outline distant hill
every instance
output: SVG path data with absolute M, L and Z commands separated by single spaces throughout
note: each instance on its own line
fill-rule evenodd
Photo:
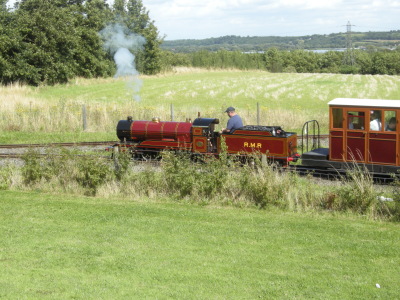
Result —
M 287 37 L 273 36 L 251 36 L 244 37 L 232 35 L 215 38 L 201 39 L 189 39 L 164 41 L 162 45 L 163 49 L 175 52 L 193 52 L 201 50 L 218 51 L 216 50 L 242 51 L 246 52 L 259 51 L 264 51 L 271 47 L 276 47 L 280 49 L 323 49 L 346 48 L 346 33 L 333 33 L 328 35 L 288 36 Z M 385 32 L 352 32 L 352 40 L 354 48 L 363 47 L 382 47 L 393 48 L 400 45 L 400 30 L 394 30 Z

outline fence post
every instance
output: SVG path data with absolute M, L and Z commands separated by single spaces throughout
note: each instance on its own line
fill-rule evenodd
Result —
M 174 110 L 172 102 L 170 106 L 171 116 L 171 121 L 174 121 Z
M 257 125 L 260 125 L 260 109 L 259 102 L 257 102 Z
M 83 131 L 86 131 L 87 127 L 87 121 L 86 106 L 84 105 L 82 105 L 82 115 L 83 127 Z

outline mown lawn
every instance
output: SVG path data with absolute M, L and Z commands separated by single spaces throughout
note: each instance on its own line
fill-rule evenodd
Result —
M 313 299 L 397 299 L 400 294 L 400 225 L 395 223 L 376 222 L 357 217 L 289 213 L 248 209 L 195 206 L 170 202 L 156 203 L 138 203 L 123 199 L 116 200 L 9 191 L 0 191 L 0 298 L 9 299 L 140 299 L 147 298 L 167 299 Z

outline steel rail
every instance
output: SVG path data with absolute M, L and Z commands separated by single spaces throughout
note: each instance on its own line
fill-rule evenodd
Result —
M 47 143 L 39 144 L 41 143 L 19 144 L 0 144 L 0 149 L 9 149 L 26 148 L 57 147 L 64 147 L 85 146 L 103 146 L 113 145 L 120 142 L 116 141 L 96 141 L 94 142 L 69 142 L 51 143 Z M 320 139 L 326 139 L 330 136 L 327 134 L 323 135 L 320 135 Z M 298 138 L 301 139 L 301 137 Z
M 351 179 L 351 175 L 350 174 L 351 170 L 337 169 L 326 169 L 311 167 L 307 167 L 299 165 L 291 165 L 284 171 L 294 172 L 302 176 L 311 176 L 324 179 L 330 180 Z M 393 174 L 387 173 L 372 173 L 372 172 L 367 175 L 372 179 L 374 183 L 381 184 L 390 184 L 397 180 L 400 180 L 400 175 Z
M 22 158 L 26 156 L 28 154 L 24 153 L 0 153 L 0 158 L 9 158 L 7 159 L 16 158 Z M 102 155 L 84 154 L 75 154 L 74 157 L 89 157 L 105 159 L 110 159 L 110 156 L 108 155 Z M 59 154 L 55 154 L 37 153 L 39 154 L 35 154 L 35 156 L 44 157 L 62 157 L 67 155 Z
M 37 148 L 44 147 L 42 148 L 49 147 L 64 147 L 85 146 L 98 146 L 109 145 L 117 143 L 116 141 L 104 141 L 100 142 L 73 142 L 55 143 L 35 144 L 0 144 L 0 149 L 6 149 L 27 148 Z

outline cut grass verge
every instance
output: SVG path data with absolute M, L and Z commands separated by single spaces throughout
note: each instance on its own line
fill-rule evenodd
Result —
M 27 298 L 55 299 L 64 298 L 91 299 L 147 298 L 210 299 L 222 298 L 233 299 L 269 299 L 273 298 L 298 299 L 322 298 L 339 299 L 396 299 L 399 294 L 400 233 L 399 224 L 369 221 L 354 217 L 300 214 L 246 209 L 202 207 L 170 203 L 137 203 L 124 200 L 108 200 L 104 199 L 6 191 L 0 191 L 0 229 L 2 233 L 0 251 L 0 298 L 13 299 Z

